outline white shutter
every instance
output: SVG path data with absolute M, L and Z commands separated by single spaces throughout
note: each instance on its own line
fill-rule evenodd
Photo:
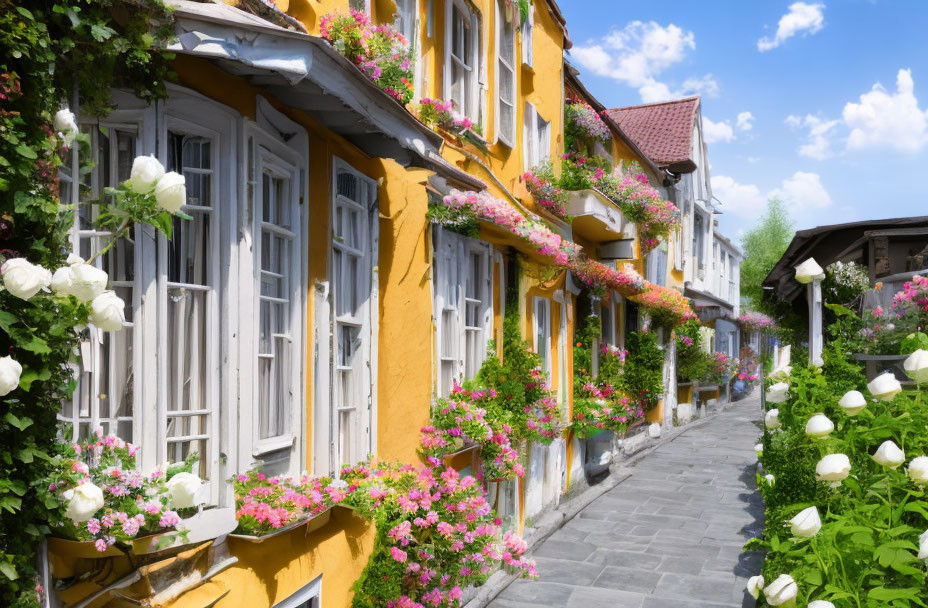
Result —
M 529 13 L 526 21 L 522 26 L 522 63 L 531 67 L 533 64 L 533 44 L 534 22 L 534 6 L 529 4 Z

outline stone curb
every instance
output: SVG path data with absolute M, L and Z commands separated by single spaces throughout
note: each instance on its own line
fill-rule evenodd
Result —
M 659 447 L 673 441 L 686 432 L 699 428 L 718 414 L 729 409 L 739 401 L 722 404 L 716 409 L 706 415 L 683 426 L 673 428 L 662 433 L 660 438 L 644 448 L 611 467 L 608 477 L 599 483 L 570 498 L 542 516 L 536 523 L 531 537 L 527 539 L 530 551 L 545 540 L 594 501 L 632 476 L 634 472 L 632 468 Z M 500 569 L 490 576 L 462 608 L 484 608 L 518 578 Z

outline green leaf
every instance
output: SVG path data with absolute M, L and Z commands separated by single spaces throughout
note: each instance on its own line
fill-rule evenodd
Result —
M 27 417 L 19 418 L 11 412 L 7 412 L 3 419 L 22 432 L 24 430 L 33 424 L 33 421 Z
M 25 369 L 21 376 L 19 385 L 24 391 L 28 392 L 31 388 L 32 383 L 38 380 L 45 381 L 51 378 L 51 370 L 44 368 L 38 372 L 33 369 Z
M 28 19 L 33 20 L 34 20 L 34 16 L 33 15 L 28 9 L 21 7 L 16 7 L 16 9 L 20 14 Z
M 18 322 L 19 320 L 15 315 L 7 311 L 0 310 L 0 327 L 9 334 L 9 327 Z
M 28 159 L 32 160 L 37 159 L 38 156 L 36 152 L 33 148 L 26 144 L 21 144 L 16 147 L 16 152 L 22 156 Z
M 18 579 L 18 574 L 14 566 L 11 564 L 3 562 L 0 562 L 0 571 L 10 580 L 14 580 Z
M 18 454 L 18 459 L 26 464 L 30 464 L 34 461 L 32 449 L 27 448 L 22 450 Z
M 173 215 L 167 212 L 163 212 L 151 218 L 149 223 L 158 230 L 162 232 L 169 240 L 172 238 L 173 222 Z
M 20 347 L 36 354 L 48 354 L 52 352 L 46 341 L 36 336 L 32 336 L 28 342 L 18 344 Z

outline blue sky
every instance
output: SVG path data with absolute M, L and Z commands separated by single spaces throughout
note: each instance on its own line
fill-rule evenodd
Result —
M 701 93 L 714 193 L 722 203 L 722 230 L 736 239 L 755 222 L 770 194 L 778 195 L 787 203 L 799 229 L 817 225 L 883 217 L 928 215 L 928 202 L 922 186 L 928 158 L 928 2 L 905 0 L 850 0 L 826 2 L 665 1 L 658 4 L 583 0 L 560 0 L 574 47 L 569 56 L 587 87 L 607 107 L 624 106 Z

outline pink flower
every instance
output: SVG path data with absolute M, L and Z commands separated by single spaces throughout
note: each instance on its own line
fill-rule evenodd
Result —
M 406 562 L 407 558 L 407 554 L 403 551 L 396 547 L 391 547 L 390 552 L 392 558 L 396 561 L 400 563 Z
M 108 545 L 106 540 L 101 538 L 95 541 L 95 547 L 98 552 L 104 552 L 108 549 Z

